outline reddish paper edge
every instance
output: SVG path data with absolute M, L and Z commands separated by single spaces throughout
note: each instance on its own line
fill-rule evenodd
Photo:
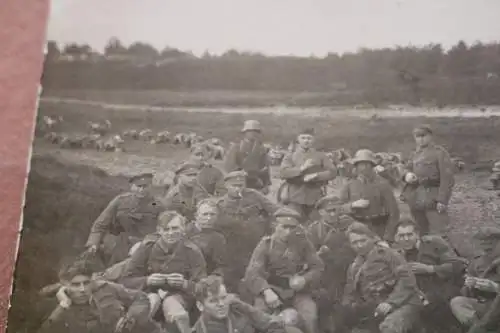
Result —
M 0 8 L 0 166 L 0 209 L 1 213 L 0 226 L 0 252 L 2 258 L 0 262 L 0 333 L 6 332 L 7 319 L 13 280 L 13 273 L 17 257 L 20 232 L 22 224 L 22 209 L 24 205 L 25 192 L 30 162 L 31 150 L 43 63 L 47 24 L 49 13 L 49 0 L 2 0 Z

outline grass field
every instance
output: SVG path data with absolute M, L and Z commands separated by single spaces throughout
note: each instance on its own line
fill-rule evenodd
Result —
M 470 119 L 466 118 L 384 118 L 374 121 L 352 117 L 305 116 L 297 117 L 289 115 L 211 112 L 146 112 L 139 110 L 119 110 L 81 105 L 41 103 L 39 115 L 64 116 L 64 122 L 56 131 L 71 133 L 84 133 L 87 122 L 109 119 L 112 124 L 112 132 L 121 134 L 124 130 L 149 128 L 155 131 L 166 130 L 173 132 L 195 132 L 206 137 L 218 137 L 226 144 L 239 138 L 242 123 L 247 119 L 259 119 L 263 125 L 265 142 L 286 143 L 293 139 L 300 127 L 314 127 L 317 134 L 318 148 L 331 150 L 343 147 L 352 151 L 362 148 L 369 148 L 375 151 L 389 151 L 407 154 L 414 148 L 410 130 L 418 123 L 427 122 L 435 129 L 437 142 L 447 147 L 452 155 L 463 157 L 467 164 L 467 170 L 457 176 L 457 182 L 450 206 L 450 214 L 452 218 L 452 241 L 460 252 L 469 255 L 475 251 L 470 242 L 470 235 L 480 226 L 500 224 L 500 199 L 496 193 L 487 189 L 488 170 L 494 160 L 500 159 L 500 117 Z M 46 310 L 36 295 L 37 289 L 54 281 L 57 266 L 64 257 L 80 251 L 93 221 L 113 196 L 126 188 L 126 181 L 121 175 L 134 173 L 146 170 L 153 171 L 161 178 L 169 178 L 172 167 L 183 160 L 189 153 L 186 148 L 169 144 L 154 145 L 144 142 L 126 141 L 126 153 L 102 153 L 86 150 L 62 150 L 38 137 L 34 143 L 34 156 L 28 186 L 23 233 L 16 277 L 16 283 L 9 332 L 26 333 L 36 325 L 36 319 Z M 280 183 L 275 175 L 273 182 L 273 189 Z M 334 192 L 339 186 L 332 186 Z

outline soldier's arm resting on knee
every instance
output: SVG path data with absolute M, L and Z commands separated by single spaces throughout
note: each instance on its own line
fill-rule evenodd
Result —
M 86 247 L 99 246 L 105 234 L 109 231 L 111 226 L 114 222 L 117 210 L 117 206 L 120 199 L 120 196 L 115 197 L 101 213 L 95 221 L 92 226 L 86 245 Z
M 150 303 L 149 299 L 145 293 L 139 290 L 126 289 L 123 285 L 117 284 L 113 284 L 113 286 L 119 299 L 126 308 L 127 308 L 126 317 L 133 319 L 137 321 L 142 321 L 148 319 L 149 314 L 150 310 Z
M 467 266 L 467 260 L 458 256 L 452 247 L 445 240 L 438 236 L 423 236 L 422 239 L 433 243 L 436 254 L 439 264 L 435 265 L 434 270 L 435 274 L 442 279 L 447 279 L 457 275 L 463 275 Z
M 391 268 L 395 274 L 396 279 L 396 283 L 392 291 L 387 298 L 386 303 L 390 304 L 393 308 L 397 308 L 405 304 L 408 300 L 416 295 L 418 291 L 418 288 L 415 277 L 402 256 L 392 251 L 387 251 L 388 258 Z
M 283 326 L 280 322 L 273 320 L 273 317 L 261 310 L 260 310 L 253 306 L 240 300 L 239 298 L 235 298 L 232 306 L 235 310 L 244 315 L 250 320 L 252 326 L 260 332 L 273 333 L 279 333 L 283 332 Z
M 195 293 L 196 284 L 203 278 L 207 276 L 207 265 L 201 250 L 193 244 L 191 248 L 192 251 L 189 254 L 189 278 L 186 282 L 183 289 L 192 295 L 196 294 Z
M 263 238 L 259 243 L 254 250 L 246 270 L 244 279 L 248 285 L 249 290 L 255 295 L 262 295 L 264 291 L 270 288 L 270 286 L 265 278 L 266 274 L 266 260 L 268 249 L 267 243 Z
M 128 288 L 142 290 L 147 286 L 147 281 L 148 277 L 147 272 L 147 264 L 150 252 L 153 242 L 143 242 L 138 248 L 131 256 L 127 265 L 124 270 L 122 277 L 120 281 L 124 286 Z

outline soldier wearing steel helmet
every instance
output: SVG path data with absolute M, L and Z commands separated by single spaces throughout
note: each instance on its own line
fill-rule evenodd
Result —
M 245 137 L 237 144 L 233 144 L 229 149 L 224 160 L 224 168 L 227 173 L 239 170 L 244 170 L 247 174 L 247 187 L 255 189 L 267 194 L 271 183 L 270 167 L 266 149 L 263 144 L 260 138 L 262 131 L 260 122 L 256 120 L 246 120 L 241 131 Z
M 407 165 L 407 169 L 402 178 L 406 184 L 402 193 L 402 198 L 408 205 L 414 219 L 418 224 L 423 235 L 428 234 L 436 234 L 446 237 L 447 230 L 449 226 L 448 205 L 455 182 L 454 177 L 454 166 L 449 154 L 445 148 L 434 143 L 433 138 L 433 132 L 430 126 L 426 125 L 422 125 L 415 128 L 413 132 L 414 138 L 417 144 L 417 148 L 412 154 Z
M 373 152 L 367 149 L 362 149 L 357 151 L 353 159 L 351 160 L 356 170 L 356 178 L 352 179 L 341 189 L 340 198 L 342 204 L 342 212 L 349 215 L 358 221 L 366 224 L 382 238 L 390 241 L 395 224 L 399 221 L 400 211 L 393 190 L 387 181 L 375 173 L 374 168 L 377 164 Z

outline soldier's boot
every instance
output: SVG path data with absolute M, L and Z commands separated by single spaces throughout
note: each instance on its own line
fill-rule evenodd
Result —
M 191 329 L 189 316 L 187 314 L 185 315 L 177 316 L 174 320 L 178 329 L 180 333 L 191 333 Z

